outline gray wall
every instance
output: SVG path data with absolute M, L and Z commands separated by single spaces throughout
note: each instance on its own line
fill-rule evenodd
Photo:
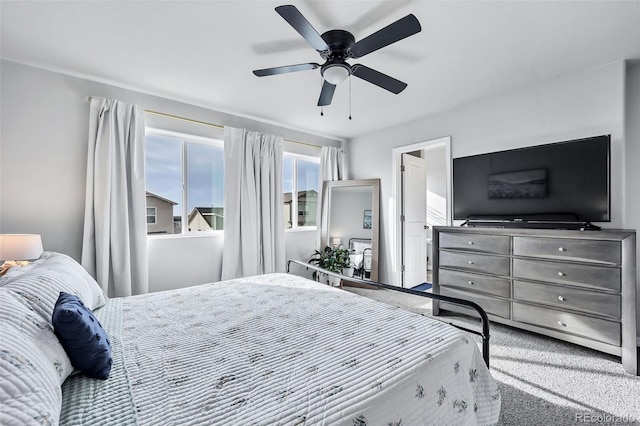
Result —
M 640 110 L 640 73 L 638 64 L 628 65 L 621 61 L 552 80 L 542 81 L 537 84 L 475 101 L 435 115 L 353 139 L 349 143 L 351 177 L 380 177 L 382 181 L 381 190 L 382 210 L 381 235 L 381 281 L 392 282 L 394 275 L 392 266 L 393 218 L 383 214 L 391 209 L 392 198 L 391 173 L 392 161 L 388 153 L 392 148 L 447 136 L 452 137 L 452 157 L 457 157 L 603 134 L 612 134 L 612 160 L 611 183 L 612 191 L 611 222 L 599 224 L 607 228 L 640 229 L 640 203 L 638 199 L 640 148 Z
M 626 77 L 625 122 L 625 167 L 624 190 L 624 219 L 623 223 L 625 228 L 636 230 L 636 259 L 637 283 L 636 287 L 637 311 L 637 330 L 640 337 L 640 60 L 628 64 Z
M 447 195 L 446 151 L 446 147 L 438 147 L 431 149 L 425 150 L 427 181 L 427 196 L 426 200 L 427 206 L 427 224 L 429 228 L 427 232 L 427 269 L 432 271 L 432 263 L 433 259 L 431 242 L 433 226 L 446 225 L 447 215 L 446 217 Z
M 208 122 L 280 135 L 289 140 L 319 145 L 340 146 L 338 141 L 150 95 L 2 60 L 0 67 L 1 114 L 0 147 L 0 233 L 41 233 L 45 249 L 65 253 L 80 260 L 84 214 L 89 105 L 85 98 L 89 96 L 115 98 L 127 103 L 137 104 L 147 109 Z M 185 286 L 219 280 L 222 251 L 222 236 L 195 236 L 191 237 L 155 237 L 149 239 L 150 288 L 154 290 Z M 295 238 L 287 238 L 287 255 L 306 261 L 315 248 L 315 232 L 297 232 Z M 191 131 L 199 135 L 222 138 L 220 129 L 149 116 L 146 124 L 163 127 L 170 125 L 172 130 Z M 313 149 L 298 145 L 287 145 L 296 152 L 310 154 Z
M 436 225 L 442 224 L 446 224 L 446 210 L 442 208 L 441 201 L 445 200 L 444 204 L 446 204 L 447 192 L 446 154 L 446 149 L 442 147 L 432 149 L 428 149 L 425 156 L 426 162 L 427 186 L 427 209 L 437 210 L 439 214 L 427 219 L 429 225 L 434 221 Z M 445 222 L 440 222 L 435 219 L 441 219 Z

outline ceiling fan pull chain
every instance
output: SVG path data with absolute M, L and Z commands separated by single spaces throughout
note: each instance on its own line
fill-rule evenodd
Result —
M 349 120 L 353 119 L 352 118 L 351 112 L 352 108 L 352 104 L 351 87 L 351 83 L 352 79 L 350 77 L 349 80 Z
M 324 83 L 324 78 L 321 73 L 320 76 L 320 83 L 321 91 Z M 321 111 L 320 115 L 323 116 L 324 116 L 323 111 L 323 106 L 321 106 Z

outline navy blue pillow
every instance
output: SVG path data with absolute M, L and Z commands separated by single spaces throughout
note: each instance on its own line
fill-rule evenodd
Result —
M 56 302 L 52 316 L 52 321 L 55 332 L 70 359 L 73 366 L 89 377 L 101 379 L 108 379 L 112 363 L 110 342 L 106 333 L 90 309 L 86 307 L 78 297 L 61 291 L 59 297 Z

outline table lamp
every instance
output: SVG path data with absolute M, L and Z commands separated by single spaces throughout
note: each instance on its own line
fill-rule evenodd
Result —
M 337 237 L 335 237 L 331 239 L 331 244 L 333 248 L 338 248 L 340 247 L 342 243 L 341 244 L 341 239 Z
M 43 248 L 40 234 L 0 234 L 0 259 L 5 261 L 0 270 L 0 276 L 4 275 L 12 266 L 24 266 L 30 263 L 29 261 L 40 257 L 43 252 Z

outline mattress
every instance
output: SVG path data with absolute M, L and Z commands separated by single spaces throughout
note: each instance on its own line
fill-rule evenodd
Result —
M 498 386 L 491 376 L 473 339 L 464 332 L 441 322 L 303 278 L 286 274 L 269 274 L 175 290 L 110 300 L 94 312 L 111 337 L 114 362 L 110 379 L 102 381 L 71 375 L 63 385 L 61 424 L 299 425 L 394 425 L 495 424 L 498 420 L 501 402 Z

